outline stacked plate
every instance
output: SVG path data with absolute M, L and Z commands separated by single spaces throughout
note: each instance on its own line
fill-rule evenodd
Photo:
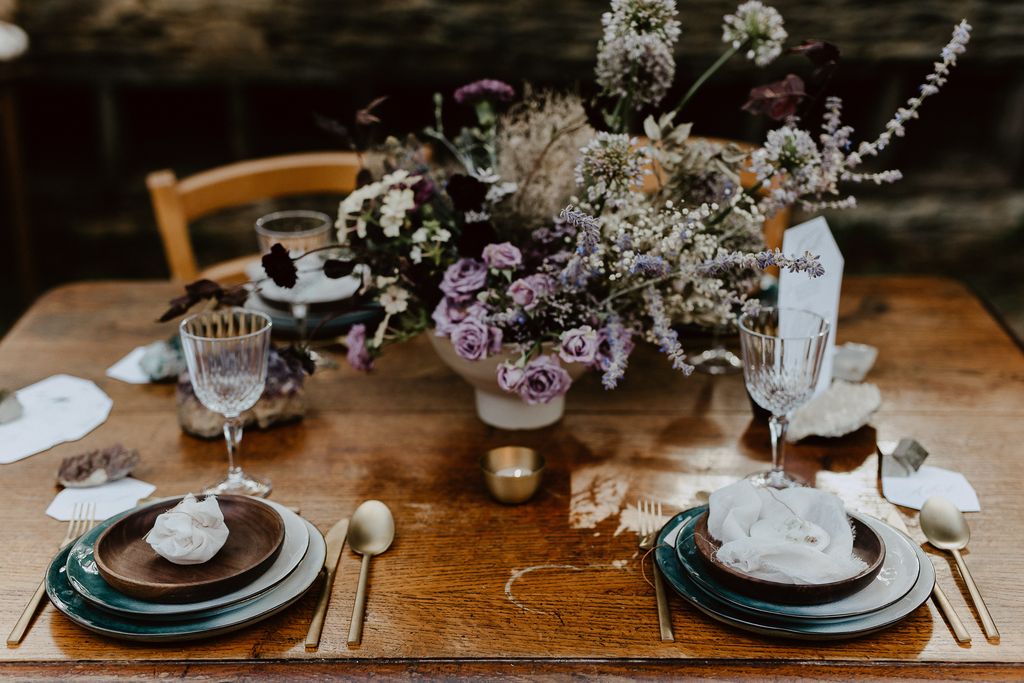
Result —
M 711 618 L 738 628 L 763 635 L 809 640 L 833 640 L 869 634 L 892 625 L 909 615 L 927 600 L 936 581 L 933 566 L 919 546 L 901 532 L 869 516 L 849 513 L 855 520 L 868 526 L 880 537 L 884 545 L 884 558 L 878 572 L 870 583 L 850 595 L 826 602 L 799 605 L 773 602 L 770 591 L 758 596 L 732 589 L 717 579 L 698 547 L 694 531 L 708 506 L 701 506 L 683 512 L 671 519 L 659 533 L 656 560 L 665 579 L 680 596 Z
M 56 608 L 82 627 L 101 634 L 124 639 L 150 642 L 192 640 L 237 630 L 278 613 L 298 600 L 312 585 L 323 566 L 326 552 L 325 540 L 314 526 L 277 502 L 242 499 L 236 502 L 238 521 L 233 522 L 225 505 L 232 497 L 221 498 L 230 535 L 223 549 L 204 565 L 174 566 L 154 554 L 142 537 L 149 520 L 177 503 L 181 498 L 166 499 L 109 518 L 56 556 L 48 568 L 45 584 L 48 595 Z

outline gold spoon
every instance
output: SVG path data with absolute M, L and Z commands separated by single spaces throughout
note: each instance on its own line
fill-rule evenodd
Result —
M 920 518 L 921 528 L 931 544 L 938 549 L 951 551 L 980 617 L 986 637 L 997 640 L 1000 636 L 994 621 L 966 564 L 961 555 L 960 550 L 966 547 L 970 538 L 970 529 L 961 511 L 950 501 L 937 495 L 927 499 L 921 509 Z
M 382 501 L 370 500 L 361 504 L 352 515 L 349 533 L 349 542 L 352 550 L 363 556 L 348 639 L 348 644 L 357 644 L 361 642 L 362 629 L 365 610 L 368 574 L 371 557 L 385 552 L 390 546 L 394 538 L 395 528 L 393 516 L 389 508 Z

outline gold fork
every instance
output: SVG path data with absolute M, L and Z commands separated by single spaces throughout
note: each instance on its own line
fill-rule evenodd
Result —
M 75 503 L 72 512 L 72 518 L 69 523 L 67 531 L 58 549 L 62 550 L 72 543 L 83 534 L 93 528 L 96 523 L 96 508 L 95 503 Z M 16 646 L 22 641 L 45 594 L 45 577 L 44 577 L 16 623 L 7 640 L 7 646 Z
M 655 546 L 662 515 L 662 505 L 647 499 L 637 501 L 636 506 L 639 530 L 639 547 L 646 552 Z M 670 612 L 662 576 L 655 560 L 652 564 L 652 572 L 657 602 L 659 623 L 662 641 L 674 641 Z

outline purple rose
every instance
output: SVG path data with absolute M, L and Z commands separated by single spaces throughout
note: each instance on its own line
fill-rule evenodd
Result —
M 540 300 L 552 294 L 555 288 L 555 281 L 549 276 L 538 273 L 515 281 L 509 286 L 507 293 L 517 305 L 526 310 L 531 310 L 537 306 Z
M 561 346 L 558 355 L 565 361 L 571 363 L 578 363 L 589 364 L 594 363 L 599 341 L 598 333 L 589 326 L 584 326 L 566 331 L 561 336 Z
M 519 249 L 510 243 L 505 242 L 497 244 L 490 244 L 484 247 L 482 254 L 483 261 L 490 267 L 501 270 L 513 270 L 519 267 L 522 263 L 522 255 Z
M 438 304 L 432 314 L 432 318 L 435 324 L 435 333 L 439 336 L 445 337 L 449 336 L 458 324 L 470 317 L 481 318 L 486 311 L 486 307 L 478 301 L 461 302 L 445 297 Z
M 501 350 L 502 338 L 502 331 L 495 327 L 490 327 L 477 318 L 469 317 L 455 327 L 451 334 L 450 338 L 457 355 L 467 360 L 476 361 L 484 358 Z
M 347 360 L 351 367 L 357 370 L 364 371 L 368 371 L 372 369 L 373 365 L 373 359 L 366 345 L 366 327 L 362 324 L 358 324 L 351 327 L 346 337 L 347 355 Z
M 497 380 L 500 388 L 505 391 L 511 393 L 515 393 L 524 378 L 525 372 L 523 368 L 511 363 L 506 362 L 500 365 L 497 370 Z
M 538 356 L 525 367 L 523 376 L 517 387 L 516 391 L 525 402 L 531 405 L 550 402 L 553 398 L 563 395 L 568 391 L 572 381 L 567 371 L 562 368 L 556 356 Z
M 484 288 L 487 274 L 487 267 L 483 262 L 469 258 L 462 258 L 447 268 L 439 288 L 449 297 L 460 302 L 464 302 L 468 300 L 475 294 Z
M 505 82 L 493 79 L 482 79 L 458 88 L 454 93 L 454 98 L 457 103 L 462 104 L 473 103 L 480 100 L 487 99 L 499 101 L 509 101 L 515 98 L 515 91 L 513 87 Z

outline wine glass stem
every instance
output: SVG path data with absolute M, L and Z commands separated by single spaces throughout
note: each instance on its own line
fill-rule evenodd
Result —
M 784 472 L 785 460 L 785 439 L 788 426 L 788 418 L 785 416 L 777 416 L 773 415 L 769 420 L 769 424 L 771 436 L 772 458 L 772 474 L 781 474 Z
M 242 478 L 242 469 L 239 462 L 240 452 L 240 446 L 243 433 L 243 422 L 239 416 L 227 416 L 224 426 L 224 431 L 227 447 L 229 464 L 228 473 L 228 480 L 236 480 Z

